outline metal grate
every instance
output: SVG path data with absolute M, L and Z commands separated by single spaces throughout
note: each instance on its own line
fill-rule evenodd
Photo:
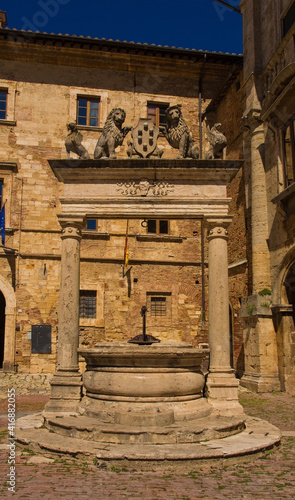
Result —
M 155 297 L 151 297 L 151 304 L 150 311 L 152 316 L 154 316 L 161 317 L 166 316 L 167 309 L 166 308 L 166 297 L 154 296 Z
M 96 307 L 97 293 L 98 292 L 90 290 L 92 291 L 81 290 L 83 291 L 80 291 L 80 318 L 96 318 Z

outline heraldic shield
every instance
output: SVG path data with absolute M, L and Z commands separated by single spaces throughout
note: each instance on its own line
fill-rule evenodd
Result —
M 132 129 L 133 146 L 135 150 L 141 157 L 146 158 L 150 156 L 153 153 L 157 146 L 157 141 L 159 134 L 159 128 L 155 127 L 153 122 L 151 118 L 140 118 L 138 123 L 136 127 Z

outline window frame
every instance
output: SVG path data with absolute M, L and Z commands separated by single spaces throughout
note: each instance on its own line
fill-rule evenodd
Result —
M 79 318 L 83 320 L 93 320 L 97 319 L 97 290 L 86 290 L 80 289 L 79 298 Z M 94 298 L 94 304 L 87 304 L 87 298 L 92 299 L 91 302 Z M 90 314 L 86 314 L 85 310 L 89 310 L 94 311 Z M 81 314 L 82 311 L 84 311 L 84 314 Z
M 281 17 L 281 39 L 283 40 L 285 37 L 289 32 L 294 24 L 295 20 L 295 1 L 293 1 L 293 3 L 289 6 L 287 8 L 283 13 Z M 285 25 L 285 21 L 286 21 L 289 14 L 291 14 L 291 20 L 292 18 L 292 13 L 294 17 L 293 23 L 289 24 L 289 27 Z
M 85 127 L 93 129 L 96 129 L 100 127 L 100 114 L 101 100 L 100 96 L 98 96 L 78 94 L 77 96 L 76 103 L 76 122 L 78 127 Z M 97 101 L 98 105 L 97 119 L 97 123 L 96 125 L 92 125 L 90 124 L 90 120 L 94 118 L 90 116 L 90 114 L 91 108 L 89 103 Z M 83 124 L 79 123 L 79 117 L 81 118 L 85 118 L 84 116 L 79 115 L 79 109 L 83 107 L 79 105 L 79 101 L 83 99 L 87 101 L 86 112 L 86 120 L 86 124 Z M 84 105 L 83 108 L 85 108 Z
M 158 295 L 151 295 L 150 300 L 150 313 L 152 317 L 160 317 L 162 318 L 167 316 L 167 298 L 166 296 Z
M 281 134 L 283 165 L 284 183 L 286 189 L 288 187 L 295 182 L 295 114 L 281 129 Z M 288 170 L 286 148 L 286 142 L 285 138 L 288 127 L 290 128 L 290 137 L 291 159 L 292 163 L 291 168 L 293 172 L 293 179 L 289 180 L 288 177 Z
M 97 232 L 98 230 L 98 219 L 94 217 L 90 217 L 86 218 L 86 221 L 84 230 L 86 231 L 93 232 Z M 95 221 L 95 229 L 91 229 L 87 227 L 89 221 Z
M 148 101 L 147 104 L 147 116 L 148 118 L 152 118 L 152 116 L 149 116 L 149 107 L 152 106 L 156 108 L 156 117 L 154 125 L 159 128 L 161 126 L 165 126 L 166 122 L 165 120 L 165 123 L 161 123 L 160 120 L 160 108 L 167 110 L 170 105 L 169 103 L 158 102 Z
M 9 93 L 7 88 L 0 87 L 0 94 L 4 94 L 6 95 L 5 104 L 5 116 L 3 119 L 0 115 L 0 120 L 3 121 L 7 121 L 8 109 L 8 93 Z M 1 97 L 0 100 L 0 102 L 4 102 L 4 100 L 1 100 Z M 0 114 L 1 116 L 1 112 L 4 110 L 0 110 Z
M 169 219 L 147 219 L 147 226 L 146 230 L 147 234 L 152 235 L 159 235 L 161 236 L 170 234 L 170 223 Z M 149 226 L 148 228 L 149 221 L 155 221 L 156 223 L 156 231 L 149 231 Z M 167 222 L 167 232 L 160 232 L 160 223 L 163 222 Z
M 0 210 L 2 209 L 3 203 L 3 194 L 4 180 L 2 176 L 0 174 Z
M 147 291 L 146 296 L 147 314 L 149 318 L 148 323 L 149 326 L 167 326 L 171 324 L 172 318 L 172 291 L 161 291 Z M 165 314 L 153 314 L 154 310 L 152 306 L 152 302 L 156 302 L 155 298 L 156 299 L 160 299 L 159 302 L 165 299 Z

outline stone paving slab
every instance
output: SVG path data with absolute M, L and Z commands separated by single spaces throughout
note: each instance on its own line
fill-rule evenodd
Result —
M 41 394 L 50 394 L 50 381 L 53 375 L 51 374 L 39 374 L 9 373 L 0 371 L 0 400 L 6 398 L 8 389 L 14 388 L 17 394 L 24 396 L 24 395 Z

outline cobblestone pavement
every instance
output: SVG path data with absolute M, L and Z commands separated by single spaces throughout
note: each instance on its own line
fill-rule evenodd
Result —
M 91 465 L 64 459 L 56 460 L 34 455 L 28 449 L 17 453 L 16 466 L 16 493 L 9 492 L 7 482 L 9 467 L 9 454 L 7 432 L 7 388 L 16 386 L 17 417 L 29 412 L 41 411 L 48 399 L 48 389 L 44 388 L 50 378 L 42 375 L 40 379 L 22 375 L 9 378 L 0 373 L 0 460 L 1 464 L 0 479 L 0 494 L 3 499 L 12 498 L 38 500 L 42 498 L 55 500 L 64 499 L 90 499 L 137 500 L 141 499 L 154 500 L 195 500 L 202 499 L 213 500 L 222 499 L 247 500 L 290 499 L 295 498 L 295 428 L 294 424 L 295 406 L 295 397 L 282 393 L 262 394 L 258 395 L 242 389 L 239 397 L 247 414 L 263 418 L 278 426 L 283 434 L 282 442 L 279 447 L 249 461 L 249 458 L 234 462 L 219 461 L 212 464 L 198 464 L 192 463 L 170 467 L 155 468 L 153 472 L 140 472 L 132 470 L 132 465 L 127 464 L 125 468 L 118 469 L 113 464 L 99 463 Z M 41 394 L 37 394 L 39 386 Z

